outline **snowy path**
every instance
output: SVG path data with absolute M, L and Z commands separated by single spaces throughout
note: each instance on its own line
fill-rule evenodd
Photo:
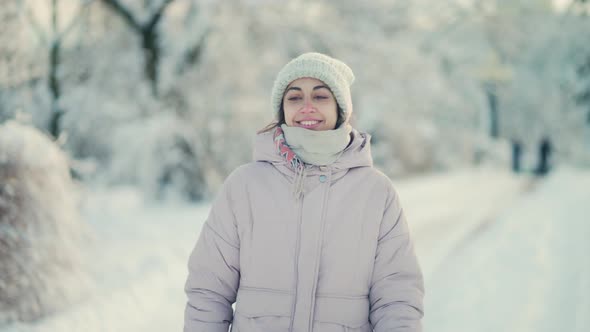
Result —
M 432 175 L 402 182 L 396 186 L 414 238 L 417 252 L 424 273 L 427 279 L 444 261 L 450 255 L 457 250 L 476 233 L 494 220 L 500 211 L 510 208 L 516 198 L 523 194 L 531 185 L 531 179 L 527 176 L 515 177 L 512 173 L 485 169 L 470 169 L 442 175 Z
M 589 202 L 590 174 L 564 170 L 528 192 L 528 179 L 490 170 L 467 170 L 450 174 L 430 176 L 396 184 L 415 237 L 417 251 L 425 273 L 427 289 L 425 331 L 582 331 L 590 328 L 588 295 L 589 263 L 584 253 L 589 252 L 588 211 L 585 203 Z M 64 312 L 54 315 L 35 324 L 18 324 L 0 328 L 0 332 L 87 332 L 180 331 L 185 300 L 182 288 L 186 274 L 186 260 L 210 207 L 205 204 L 196 206 L 142 203 L 134 191 L 93 192 L 85 211 L 86 218 L 96 232 L 91 271 L 97 284 L 87 301 Z
M 502 212 L 492 226 L 474 238 L 465 246 L 444 262 L 444 266 L 429 278 L 426 308 L 428 315 L 425 321 L 425 330 L 442 332 L 449 331 L 556 331 L 581 332 L 590 330 L 590 173 L 564 169 L 556 173 L 529 195 L 521 198 L 513 208 Z

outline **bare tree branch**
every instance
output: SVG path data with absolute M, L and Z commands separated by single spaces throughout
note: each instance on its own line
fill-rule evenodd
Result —
M 82 14 L 84 11 L 88 11 L 90 4 L 92 4 L 94 0 L 83 0 L 78 11 L 78 14 L 73 17 L 66 28 L 57 34 L 56 39 L 61 41 L 61 40 L 69 34 L 80 21 L 81 20 L 83 16 Z
M 136 19 L 132 14 L 129 9 L 122 5 L 119 0 L 101 0 L 106 4 L 110 6 L 117 14 L 121 15 L 132 28 L 141 38 L 141 44 L 143 49 L 144 59 L 144 72 L 150 83 L 154 95 L 158 95 L 158 72 L 161 54 L 159 42 L 159 36 L 157 26 L 163 15 L 167 6 L 175 0 L 164 0 L 161 4 L 148 20 L 143 24 Z
M 57 11 L 58 4 L 58 0 L 52 0 L 51 13 L 51 19 L 52 35 L 54 38 L 57 34 L 59 21 L 58 23 L 58 9 Z
M 151 17 L 144 27 L 146 29 L 153 29 L 157 24 L 165 11 L 166 7 L 174 1 L 175 0 L 164 0 L 160 6 Z
M 211 28 L 209 27 L 201 34 L 196 42 L 190 47 L 188 49 L 184 54 L 183 59 L 179 64 L 176 69 L 176 73 L 181 73 L 185 71 L 189 67 L 199 62 L 200 59 L 206 45 L 207 38 L 211 32 Z
M 25 0 L 21 0 L 20 3 L 20 10 L 19 10 L 30 24 L 35 32 L 35 34 L 39 39 L 40 43 L 44 46 L 48 46 L 49 42 L 47 36 L 43 31 L 39 24 L 35 18 L 31 10 L 27 5 Z
M 138 21 L 133 15 L 129 9 L 123 5 L 117 0 L 102 0 L 105 4 L 111 7 L 117 14 L 121 15 L 126 22 L 135 30 L 141 33 L 142 25 Z

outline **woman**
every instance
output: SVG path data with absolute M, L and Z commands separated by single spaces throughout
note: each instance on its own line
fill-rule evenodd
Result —
M 230 324 L 232 332 L 375 331 L 420 331 L 424 296 L 423 278 L 414 250 L 407 223 L 397 195 L 389 179 L 373 167 L 370 149 L 370 135 L 354 130 L 349 123 L 352 107 L 350 87 L 355 77 L 350 68 L 341 61 L 319 53 L 305 53 L 292 60 L 279 72 L 272 90 L 272 105 L 277 121 L 257 134 L 254 147 L 254 161 L 240 167 L 229 175 L 215 201 L 189 261 L 189 273 L 185 288 L 188 298 L 185 313 L 185 332 L 227 332 Z M 235 315 L 231 307 L 236 302 Z

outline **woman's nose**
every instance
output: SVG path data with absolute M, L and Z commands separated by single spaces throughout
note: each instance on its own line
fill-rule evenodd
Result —
M 313 112 L 317 112 L 317 111 L 310 101 L 306 101 L 302 109 L 301 108 L 301 112 L 308 113 Z

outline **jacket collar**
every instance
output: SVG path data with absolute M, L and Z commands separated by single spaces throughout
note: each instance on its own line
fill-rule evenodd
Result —
M 324 173 L 326 169 L 330 169 L 333 175 L 334 180 L 345 174 L 348 170 L 358 167 L 369 167 L 373 166 L 370 143 L 371 135 L 367 133 L 357 131 L 355 128 L 351 133 L 352 138 L 350 144 L 345 149 L 341 156 L 335 162 L 328 166 L 324 166 L 308 165 L 306 171 L 307 177 Z M 284 157 L 279 154 L 273 140 L 273 131 L 255 135 L 253 153 L 253 160 L 270 163 L 291 180 L 295 178 L 295 172 L 288 164 Z

